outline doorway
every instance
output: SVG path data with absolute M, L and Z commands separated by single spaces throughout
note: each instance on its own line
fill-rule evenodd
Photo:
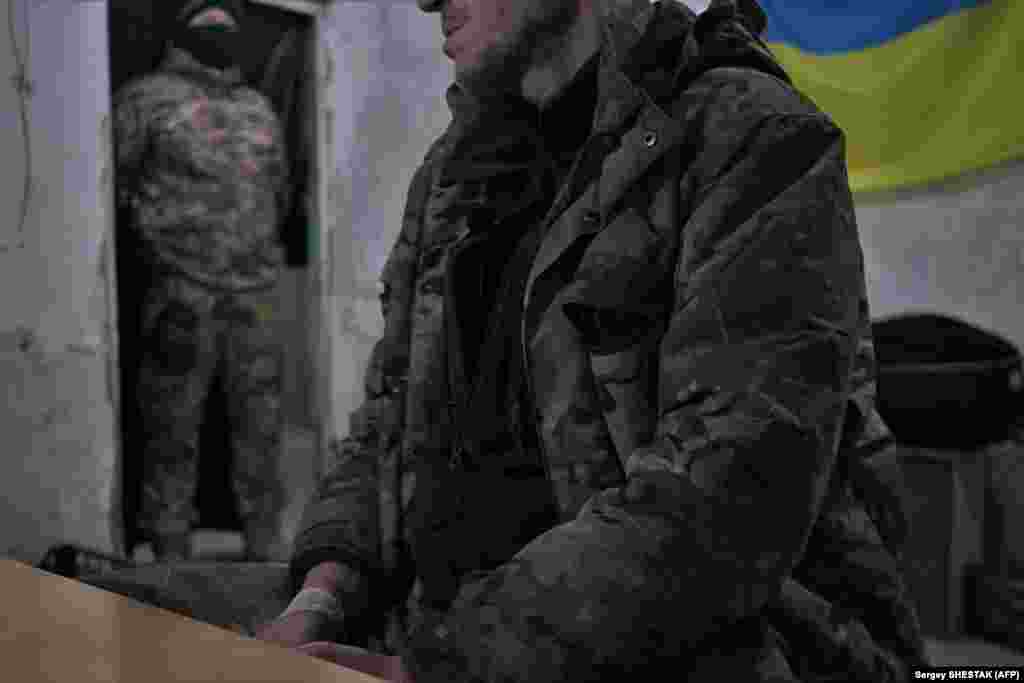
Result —
M 285 423 L 281 469 L 288 497 L 282 520 L 284 538 L 290 542 L 318 474 L 319 454 L 324 438 L 329 360 L 321 308 L 322 261 L 316 253 L 324 220 L 320 175 L 317 36 L 320 6 L 303 0 L 259 0 L 245 3 L 246 53 L 241 64 L 247 84 L 269 97 L 283 125 L 291 166 L 291 209 L 280 230 L 287 259 L 275 295 L 275 330 L 285 347 L 282 405 Z M 131 557 L 141 541 L 135 521 L 139 503 L 140 455 L 143 444 L 136 395 L 141 302 L 149 284 L 149 275 L 135 257 L 139 246 L 127 216 L 119 209 L 116 216 L 116 263 L 121 442 L 121 502 L 126 553 Z M 196 538 L 214 538 L 212 548 L 195 550 L 199 556 L 232 554 L 240 540 L 241 524 L 230 483 L 231 459 L 222 389 L 215 383 L 205 407 L 200 443 L 200 476 L 196 502 L 200 516 Z M 110 0 L 109 7 L 111 94 L 129 81 L 159 67 L 167 43 L 162 32 L 184 0 Z

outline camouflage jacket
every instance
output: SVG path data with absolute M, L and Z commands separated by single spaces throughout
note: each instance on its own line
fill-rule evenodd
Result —
M 466 576 L 448 610 L 416 607 L 426 553 L 417 557 L 410 519 L 415 493 L 427 485 L 421 464 L 448 462 L 453 450 L 445 289 L 452 256 L 474 233 L 471 207 L 492 205 L 489 179 L 443 182 L 445 168 L 467 138 L 498 139 L 502 118 L 460 113 L 453 90 L 454 121 L 413 179 L 401 233 L 383 272 L 385 330 L 366 371 L 366 400 L 352 418 L 350 435 L 336 445 L 298 536 L 292 563 L 295 578 L 324 559 L 341 562 L 350 569 L 344 600 L 350 615 L 408 612 L 399 646 L 418 682 L 623 680 L 673 664 L 703 681 L 693 666 L 745 627 L 758 634 L 755 661 L 732 677 L 713 667 L 714 680 L 769 680 L 772 657 L 793 675 L 770 680 L 899 681 L 923 651 L 914 611 L 907 602 L 897 561 L 859 496 L 857 447 L 885 434 L 873 406 L 873 358 L 861 250 L 845 168 L 843 135 L 829 119 L 795 90 L 758 38 L 758 9 L 717 0 L 699 21 L 681 3 L 631 3 L 607 16 L 593 132 L 546 219 L 548 227 L 527 282 L 522 342 L 543 456 L 563 518 L 496 569 Z M 481 534 L 460 543 L 483 543 L 491 518 L 481 514 Z M 495 487 L 494 520 L 503 503 Z
M 216 290 L 240 291 L 264 288 L 275 283 L 283 256 L 277 231 L 284 207 L 288 171 L 283 140 L 278 120 L 266 97 L 243 85 L 239 70 L 218 71 L 205 68 L 184 52 L 172 46 L 158 71 L 126 84 L 114 97 L 114 126 L 119 198 L 131 214 L 131 223 L 154 266 L 179 273 Z

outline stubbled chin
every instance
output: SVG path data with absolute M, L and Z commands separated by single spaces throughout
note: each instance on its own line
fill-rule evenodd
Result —
M 521 89 L 523 69 L 511 59 L 509 53 L 499 47 L 486 50 L 471 56 L 463 52 L 455 62 L 454 74 L 456 82 L 469 91 L 484 95 L 489 95 L 503 92 L 508 93 L 517 92 Z

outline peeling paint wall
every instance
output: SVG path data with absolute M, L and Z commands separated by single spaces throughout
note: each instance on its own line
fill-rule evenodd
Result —
M 117 455 L 112 356 L 115 352 L 104 269 L 109 266 L 109 175 L 107 10 L 105 2 L 56 0 L 44 3 L 4 1 L 1 17 L 13 16 L 14 42 L 8 30 L 0 31 L 0 48 L 6 75 L 16 71 L 17 60 L 26 63 L 24 99 L 9 78 L 0 83 L 0 144 L 4 154 L 0 231 L 0 383 L 6 399 L 0 417 L 2 438 L 0 469 L 0 554 L 36 561 L 51 543 L 71 540 L 111 551 L 119 543 L 113 528 Z M 25 174 L 32 180 L 23 231 L 19 231 Z M 22 127 L 22 102 L 29 127 Z M 26 133 L 31 154 L 22 151 Z

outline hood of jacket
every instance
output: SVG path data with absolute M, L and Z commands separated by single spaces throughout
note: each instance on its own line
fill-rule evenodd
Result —
M 605 45 L 615 66 L 635 84 L 645 90 L 656 101 L 663 101 L 678 93 L 691 81 L 707 71 L 722 67 L 746 68 L 768 73 L 789 83 L 789 77 L 761 37 L 767 25 L 767 16 L 755 0 L 713 0 L 704 12 L 697 15 L 679 0 L 660 0 L 650 3 L 645 0 L 609 0 L 605 13 Z

